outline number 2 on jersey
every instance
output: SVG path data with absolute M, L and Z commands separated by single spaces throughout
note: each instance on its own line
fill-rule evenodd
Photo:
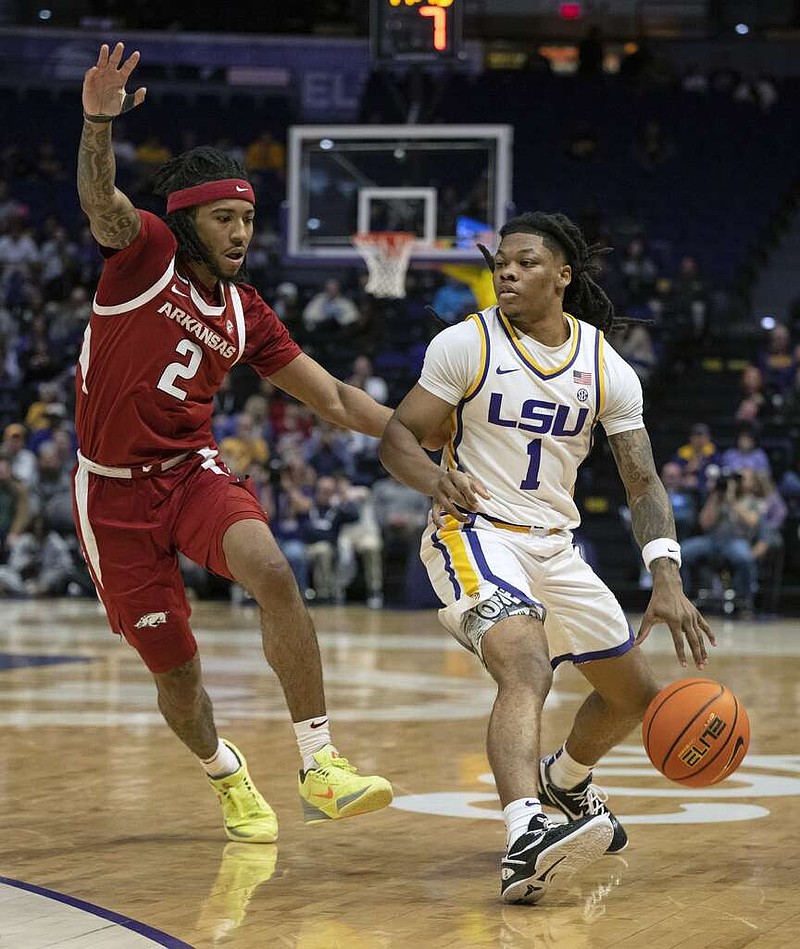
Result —
M 542 443 L 542 439 L 533 439 L 528 443 L 527 452 L 529 459 L 528 469 L 525 477 L 520 485 L 520 489 L 531 490 L 535 490 L 539 488 L 540 484 L 538 478 L 541 461 Z
M 189 363 L 186 365 L 180 362 L 172 362 L 163 371 L 157 384 L 157 388 L 182 401 L 186 399 L 188 393 L 174 384 L 176 378 L 191 379 L 197 374 L 202 358 L 203 352 L 200 346 L 184 337 L 176 346 L 176 352 L 183 356 L 190 355 Z

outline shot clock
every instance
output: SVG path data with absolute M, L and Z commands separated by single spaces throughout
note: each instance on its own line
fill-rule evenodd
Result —
M 371 0 L 370 15 L 370 37 L 372 58 L 379 62 L 402 62 L 417 63 L 446 62 L 457 58 L 460 53 L 464 0 Z

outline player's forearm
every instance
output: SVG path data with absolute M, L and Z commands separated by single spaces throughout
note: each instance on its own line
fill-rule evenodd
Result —
M 392 412 L 389 408 L 380 404 L 362 390 L 345 383 L 339 382 L 336 387 L 336 401 L 324 410 L 320 407 L 319 412 L 328 421 L 345 428 L 375 437 L 381 437 Z
M 389 473 L 399 481 L 426 496 L 432 496 L 437 482 L 442 475 L 442 471 L 429 457 L 414 434 L 398 419 L 392 418 L 386 427 L 379 450 L 380 460 Z
M 82 133 L 78 150 L 77 177 L 78 193 L 82 209 L 87 213 L 104 206 L 110 207 L 114 204 L 115 192 L 116 163 L 112 145 L 112 122 L 100 123 L 84 120 Z
M 641 548 L 651 541 L 660 538 L 669 538 L 676 539 L 677 535 L 672 508 L 666 491 L 659 480 L 654 480 L 648 488 L 640 494 L 628 499 L 631 513 L 631 524 L 634 535 Z
M 655 481 L 647 491 L 629 501 L 631 513 L 631 524 L 634 535 L 641 548 L 651 541 L 661 538 L 669 538 L 676 539 L 677 535 L 674 518 L 668 495 L 660 481 Z M 668 579 L 680 582 L 679 563 L 667 557 L 658 557 L 651 561 L 650 569 L 655 584 Z

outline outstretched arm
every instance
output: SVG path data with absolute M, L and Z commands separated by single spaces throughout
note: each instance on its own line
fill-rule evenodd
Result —
M 625 488 L 631 513 L 634 536 L 641 547 L 658 538 L 676 538 L 674 519 L 669 498 L 655 468 L 650 441 L 645 428 L 609 435 L 609 443 Z M 684 637 L 689 644 L 696 666 L 703 669 L 707 659 L 704 635 L 713 645 L 716 641 L 706 621 L 684 594 L 678 563 L 668 557 L 658 557 L 649 564 L 653 579 L 652 594 L 637 637 L 637 642 L 643 641 L 656 623 L 666 623 L 670 629 L 678 657 L 682 665 L 686 665 Z
M 112 145 L 111 129 L 112 119 L 120 114 L 126 101 L 125 84 L 139 61 L 139 53 L 135 52 L 123 63 L 124 44 L 118 42 L 111 53 L 107 44 L 102 44 L 96 64 L 85 73 L 82 94 L 84 117 L 83 127 L 78 153 L 77 183 L 81 207 L 88 217 L 92 233 L 102 246 L 120 249 L 129 245 L 138 235 L 141 224 L 138 213 L 126 195 L 115 187 L 116 165 Z M 127 110 L 144 102 L 146 90 L 141 86 L 128 100 Z

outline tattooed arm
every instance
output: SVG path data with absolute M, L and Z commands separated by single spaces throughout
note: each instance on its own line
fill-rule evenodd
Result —
M 676 539 L 674 519 L 669 498 L 656 470 L 649 438 L 645 429 L 641 428 L 609 436 L 609 443 L 627 494 L 634 535 L 641 548 L 654 539 L 665 537 Z M 701 669 L 705 666 L 707 657 L 704 636 L 714 645 L 715 640 L 706 621 L 684 594 L 678 564 L 669 558 L 659 557 L 652 561 L 650 567 L 653 578 L 653 588 L 651 598 L 639 629 L 637 642 L 643 641 L 656 623 L 666 623 L 670 629 L 678 657 L 682 665 L 686 665 L 684 637 L 689 644 L 696 666 Z
M 101 47 L 97 63 L 85 73 L 82 94 L 84 121 L 78 153 L 77 184 L 81 207 L 88 217 L 93 235 L 102 246 L 120 249 L 128 246 L 138 235 L 141 224 L 138 212 L 124 193 L 115 187 L 116 165 L 112 145 L 111 129 L 112 121 L 102 121 L 120 114 L 125 96 L 125 84 L 139 60 L 139 53 L 135 52 L 122 64 L 124 45 L 118 42 L 111 53 L 105 43 Z M 146 90 L 140 87 L 133 96 L 133 107 L 144 101 Z

